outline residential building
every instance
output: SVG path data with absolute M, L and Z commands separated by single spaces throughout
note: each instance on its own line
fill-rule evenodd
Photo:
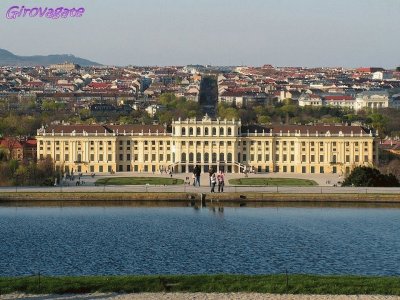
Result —
M 363 91 L 365 92 L 358 93 L 356 97 L 356 101 L 355 108 L 356 111 L 366 108 L 374 109 L 383 108 L 387 108 L 389 105 L 389 95 L 387 91 Z

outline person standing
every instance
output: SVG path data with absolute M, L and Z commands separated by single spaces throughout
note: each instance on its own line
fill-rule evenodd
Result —
M 215 174 L 213 167 L 212 166 L 209 170 L 209 182 L 210 188 L 212 184 L 211 183 L 211 178 L 213 174 Z
M 210 178 L 211 186 L 211 193 L 214 193 L 215 191 L 215 186 L 217 182 L 216 174 L 214 173 L 213 173 Z
M 198 185 L 200 188 L 200 181 L 201 169 L 197 164 L 196 167 L 195 167 L 193 172 L 195 176 L 195 185 Z
M 223 192 L 224 190 L 224 174 L 222 170 L 220 170 L 218 176 L 217 175 L 218 187 L 218 192 Z

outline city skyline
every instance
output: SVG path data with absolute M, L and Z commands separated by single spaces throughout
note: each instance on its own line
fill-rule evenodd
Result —
M 122 66 L 129 65 L 154 66 L 198 64 L 229 66 L 241 65 L 258 66 L 265 64 L 278 66 L 321 67 L 338 67 L 353 68 L 365 66 L 376 66 L 393 69 L 399 65 L 400 56 L 396 50 L 400 44 L 391 33 L 400 30 L 400 20 L 396 17 L 400 7 L 400 2 L 389 0 L 384 2 L 355 0 L 350 3 L 343 0 L 324 2 L 313 0 L 296 1 L 288 0 L 278 2 L 254 0 L 251 6 L 236 0 L 171 1 L 155 0 L 144 3 L 136 1 L 119 0 L 112 3 L 72 1 L 56 1 L 42 1 L 29 5 L 23 4 L 27 7 L 85 7 L 85 15 L 78 19 L 59 19 L 55 20 L 22 18 L 14 20 L 1 19 L 2 31 L 2 40 L 8 42 L 0 46 L 18 55 L 40 55 L 69 53 L 96 61 L 102 64 Z M 13 5 L 24 5 L 6 0 L 0 4 L 1 12 L 5 15 L 7 8 Z

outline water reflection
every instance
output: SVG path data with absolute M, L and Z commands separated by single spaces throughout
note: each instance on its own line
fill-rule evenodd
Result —
M 238 203 L 229 207 L 216 202 L 202 208 L 187 202 L 185 207 L 142 207 L 136 202 L 118 207 L 87 207 L 80 204 L 74 207 L 65 206 L 51 207 L 0 207 L 0 276 L 30 275 L 38 272 L 49 275 L 141 274 L 243 273 L 248 274 L 283 273 L 287 269 L 289 273 L 384 275 L 400 275 L 400 209 L 388 208 L 305 207 L 284 207 L 278 206 L 241 208 Z

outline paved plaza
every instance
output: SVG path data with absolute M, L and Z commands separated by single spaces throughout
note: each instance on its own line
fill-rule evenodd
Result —
M 210 192 L 208 172 L 201 175 L 201 187 L 195 187 L 191 184 L 173 185 L 139 185 L 135 186 L 121 185 L 100 185 L 96 186 L 94 182 L 101 178 L 118 177 L 128 177 L 132 176 L 143 177 L 171 177 L 167 174 L 138 173 L 136 174 L 130 172 L 104 175 L 95 175 L 93 179 L 90 175 L 83 174 L 80 180 L 85 182 L 81 185 L 76 187 L 77 176 L 74 181 L 66 180 L 63 186 L 43 187 L 0 187 L 0 192 L 126 192 L 130 193 L 135 192 L 180 192 L 203 193 Z M 343 179 L 336 174 L 294 174 L 280 173 L 258 174 L 248 174 L 248 178 L 294 178 L 314 180 L 318 183 L 318 186 L 305 186 L 301 187 L 295 186 L 235 186 L 229 184 L 229 179 L 244 178 L 245 174 L 232 174 L 228 173 L 225 178 L 225 192 L 251 192 L 280 193 L 349 193 L 367 194 L 369 193 L 380 194 L 385 194 L 400 193 L 400 188 L 384 188 L 346 187 L 334 186 Z M 192 183 L 192 173 L 184 173 L 182 174 L 173 174 L 172 177 L 185 180 L 187 176 Z

